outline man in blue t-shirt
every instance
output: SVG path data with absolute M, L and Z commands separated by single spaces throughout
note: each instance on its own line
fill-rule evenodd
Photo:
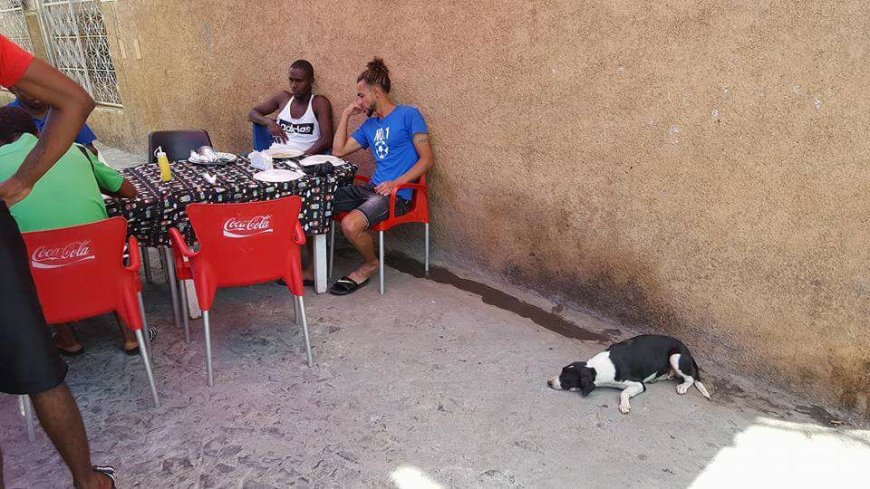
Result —
M 33 119 L 39 134 L 43 131 L 49 111 L 49 106 L 42 101 L 33 96 L 21 88 L 11 87 L 10 90 L 17 98 L 7 106 L 18 107 L 26 111 Z M 93 143 L 97 138 L 89 126 L 85 123 L 76 137 L 75 143 L 84 146 L 99 158 L 98 150 Z
M 367 230 L 370 226 L 386 219 L 389 213 L 389 197 L 398 185 L 416 181 L 428 171 L 434 163 L 426 123 L 418 108 L 396 104 L 388 97 L 391 86 L 388 69 L 381 58 L 374 58 L 357 79 L 357 100 L 344 110 L 334 137 L 332 154 L 341 157 L 358 150 L 370 148 L 375 160 L 375 173 L 366 185 L 341 187 L 335 192 L 334 207 L 337 211 L 350 212 L 341 222 L 343 233 L 363 256 L 365 262 L 350 274 L 342 277 L 329 289 L 332 294 L 345 295 L 353 292 L 368 282 L 369 278 L 380 268 L 372 239 Z M 407 211 L 412 191 L 406 188 L 397 191 L 395 214 L 400 215 Z M 350 138 L 347 134 L 349 117 L 363 112 L 369 117 Z

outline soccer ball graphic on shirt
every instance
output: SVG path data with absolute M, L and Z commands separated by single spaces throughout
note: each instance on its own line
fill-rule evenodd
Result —
M 387 143 L 387 140 L 389 136 L 389 127 L 385 129 L 381 128 L 377 129 L 374 139 L 374 148 L 376 155 L 379 159 L 385 159 L 389 152 L 389 147 Z

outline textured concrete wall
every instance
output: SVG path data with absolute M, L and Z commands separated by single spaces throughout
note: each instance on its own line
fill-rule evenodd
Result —
M 287 63 L 302 56 L 312 61 L 318 72 L 318 90 L 331 98 L 337 113 L 352 100 L 354 77 L 373 54 L 383 56 L 393 71 L 396 99 L 421 107 L 431 127 L 438 166 L 432 174 L 435 253 L 449 263 L 462 263 L 631 323 L 688 337 L 700 356 L 728 357 L 738 369 L 775 378 L 811 396 L 870 416 L 870 328 L 866 325 L 870 306 L 868 180 L 870 105 L 865 92 L 870 84 L 870 4 L 860 0 L 832 1 L 520 1 L 362 2 L 122 0 L 104 4 L 116 54 L 122 41 L 128 58 L 117 59 L 124 102 L 122 115 L 98 115 L 98 130 L 105 141 L 142 149 L 148 130 L 204 126 L 220 150 L 243 150 L 250 144 L 245 112 L 258 100 L 284 86 Z M 133 54 L 133 40 L 139 40 L 141 60 Z

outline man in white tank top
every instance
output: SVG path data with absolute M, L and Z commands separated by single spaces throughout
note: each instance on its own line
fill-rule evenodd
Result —
M 314 68 L 307 60 L 297 60 L 291 64 L 289 71 L 290 92 L 283 90 L 257 105 L 249 112 L 248 119 L 252 122 L 266 127 L 271 135 L 273 148 L 294 149 L 310 154 L 319 154 L 327 152 L 331 149 L 333 138 L 332 109 L 329 101 L 325 96 L 312 94 L 312 87 L 314 83 Z M 276 119 L 267 116 L 278 111 Z

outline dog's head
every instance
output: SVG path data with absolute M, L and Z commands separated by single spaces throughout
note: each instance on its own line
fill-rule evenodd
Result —
M 579 391 L 585 397 L 594 390 L 595 386 L 594 382 L 596 374 L 595 369 L 587 367 L 585 362 L 575 362 L 564 367 L 559 376 L 547 381 L 548 386 L 554 389 L 560 390 Z

